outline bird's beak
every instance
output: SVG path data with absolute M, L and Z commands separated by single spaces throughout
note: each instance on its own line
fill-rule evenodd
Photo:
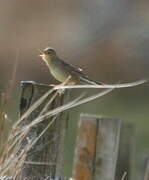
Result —
M 37 55 L 40 57 L 44 57 L 44 54 L 40 54 L 42 55 Z

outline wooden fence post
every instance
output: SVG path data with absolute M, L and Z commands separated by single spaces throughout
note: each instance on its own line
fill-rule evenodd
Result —
M 21 174 L 18 179 L 36 180 L 47 176 L 52 177 L 63 177 L 63 167 L 64 159 L 63 161 L 65 137 L 66 133 L 68 116 L 68 112 L 63 112 L 59 113 L 55 120 L 50 127 L 42 136 L 27 154 L 27 157 L 23 166 L 21 170 Z M 22 82 L 21 102 L 20 105 L 20 115 L 23 115 L 31 106 L 33 104 L 43 95 L 50 90 L 49 86 L 42 85 L 30 82 Z M 23 143 L 24 144 L 29 140 L 33 140 L 38 137 L 45 127 L 46 128 L 52 119 L 52 117 L 47 118 L 36 126 L 32 128 Z M 54 92 L 48 96 L 39 107 L 38 107 L 22 122 L 22 127 L 27 124 L 31 123 L 34 119 L 38 117 L 45 104 L 50 101 L 53 96 L 54 96 L 55 92 Z M 60 106 L 67 102 L 69 98 L 68 91 L 64 91 L 66 92 L 62 96 L 58 95 L 52 102 L 46 111 L 46 112 Z
M 121 125 L 121 121 L 113 118 L 95 116 L 91 115 L 82 115 L 79 123 L 79 127 L 76 147 L 74 161 L 73 178 L 76 180 L 114 180 L 115 176 L 115 171 L 118 152 L 119 144 L 120 131 Z

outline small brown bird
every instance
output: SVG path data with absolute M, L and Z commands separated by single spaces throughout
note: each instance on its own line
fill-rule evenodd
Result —
M 46 63 L 51 73 L 54 77 L 56 79 L 62 83 L 59 85 L 63 85 L 67 84 L 70 85 L 86 83 L 84 84 L 92 84 L 96 85 L 97 84 L 102 84 L 104 83 L 95 82 L 95 81 L 91 79 L 82 72 L 82 69 L 78 68 L 76 68 L 70 64 L 67 63 L 60 58 L 59 57 L 56 52 L 53 48 L 48 47 L 45 49 L 44 50 L 42 55 L 40 55 L 45 63 Z

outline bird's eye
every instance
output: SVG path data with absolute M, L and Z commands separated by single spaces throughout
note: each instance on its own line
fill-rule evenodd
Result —
M 50 48 L 46 48 L 44 51 L 45 54 L 56 54 L 55 50 Z

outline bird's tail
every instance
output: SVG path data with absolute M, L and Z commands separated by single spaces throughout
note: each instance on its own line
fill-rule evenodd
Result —
M 86 76 L 82 77 L 80 77 L 80 80 L 83 82 L 88 83 L 94 85 L 103 85 L 105 83 L 95 81 L 91 79 Z

